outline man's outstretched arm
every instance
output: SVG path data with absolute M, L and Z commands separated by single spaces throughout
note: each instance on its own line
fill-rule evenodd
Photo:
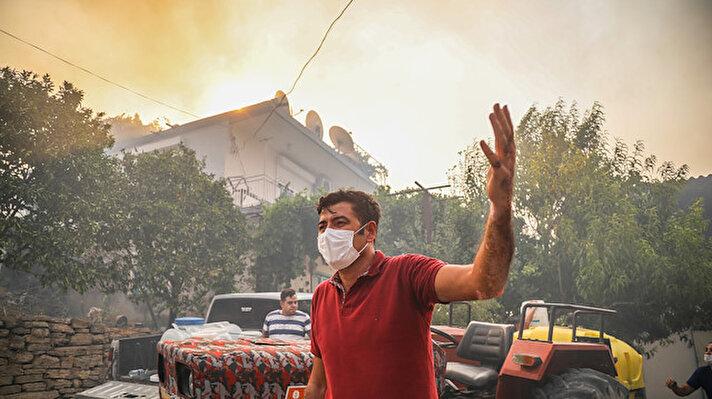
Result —
M 462 300 L 485 299 L 500 296 L 505 286 L 514 250 L 514 238 L 512 220 L 512 208 L 513 180 L 516 162 L 516 149 L 513 127 L 507 106 L 500 108 L 499 104 L 495 104 L 493 112 L 489 117 L 494 133 L 495 148 L 493 152 L 484 141 L 480 141 L 480 145 L 490 164 L 487 181 L 487 191 L 491 204 L 483 238 L 472 265 L 447 265 L 441 268 L 435 279 L 435 288 L 438 298 L 444 302 Z

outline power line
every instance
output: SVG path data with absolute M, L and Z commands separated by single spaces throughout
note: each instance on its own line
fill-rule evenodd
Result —
M 257 135 L 264 126 L 275 111 L 278 108 L 283 104 L 284 99 L 286 99 L 286 96 L 292 93 L 303 74 L 306 68 L 316 56 L 322 47 L 331 30 L 337 21 L 343 16 L 345 12 L 353 2 L 355 0 L 350 0 L 335 19 L 331 23 L 323 36 L 316 50 L 303 66 L 289 91 L 285 95 L 281 97 L 278 103 L 270 112 L 253 134 L 253 137 L 256 137 Z
M 75 64 L 48 51 L 34 44 L 16 36 L 0 28 L 0 32 L 1 32 L 13 38 L 38 50 L 58 60 L 106 82 L 123 89 L 131 93 L 153 102 L 164 106 L 193 117 L 200 118 L 199 116 L 187 111 L 183 110 L 159 100 L 150 97 L 144 94 L 127 87 L 123 85 L 110 80 L 91 71 L 85 68 Z
M 285 95 L 291 94 L 302 75 L 308 65 L 316 56 L 322 47 L 328 35 L 335 24 L 343 15 L 348 8 L 353 2 L 355 0 L 350 0 L 344 8 L 336 18 L 332 22 L 325 33 L 320 43 L 317 48 L 313 54 L 304 65 L 301 70 L 291 88 Z
M 36 49 L 60 61 L 106 82 L 110 84 L 114 85 L 140 97 L 193 117 L 200 118 L 199 116 L 148 96 L 104 77 L 52 53 L 34 44 L 16 36 L 0 28 L 0 32 Z M 335 19 L 331 23 L 323 36 L 317 48 L 312 55 L 303 66 L 289 91 L 281 98 L 279 102 L 270 112 L 253 134 L 255 138 L 259 132 L 279 106 L 281 106 L 288 95 L 292 93 L 307 67 L 316 56 L 321 49 L 325 41 L 336 22 L 342 17 L 354 0 L 350 0 Z

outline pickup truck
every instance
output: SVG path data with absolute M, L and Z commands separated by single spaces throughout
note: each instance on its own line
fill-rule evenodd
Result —
M 151 376 L 156 374 L 157 368 L 156 346 L 161 337 L 161 333 L 145 336 L 118 339 L 112 341 L 109 354 L 110 364 L 106 376 L 110 381 L 100 385 L 81 392 L 75 396 L 79 399 L 131 398 L 159 399 L 157 380 L 151 382 Z M 137 373 L 137 369 L 143 372 Z
M 265 318 L 268 313 L 279 308 L 280 292 L 261 292 L 259 293 L 238 293 L 222 294 L 214 296 L 209 306 L 205 319 L 205 323 L 227 321 L 240 327 L 245 336 L 256 337 L 261 337 L 261 330 Z M 297 293 L 298 307 L 299 310 L 309 314 L 311 310 L 312 293 Z
M 244 334 L 236 340 L 213 340 L 196 337 L 174 342 L 166 341 L 158 343 L 158 373 L 161 397 L 166 399 L 219 398 L 256 398 L 265 399 L 302 398 L 303 390 L 308 381 L 314 356 L 310 353 L 310 342 L 306 340 L 289 342 L 261 337 L 260 329 L 267 313 L 279 307 L 279 293 L 220 294 L 212 300 L 205 323 L 227 321 L 239 325 Z M 436 379 L 439 391 L 443 390 L 446 361 L 445 353 L 439 345 L 433 345 Z M 310 313 L 311 294 L 298 293 L 299 309 Z
M 309 340 L 290 342 L 262 338 L 261 330 L 266 314 L 279 308 L 280 292 L 263 293 L 239 293 L 216 295 L 212 300 L 205 318 L 206 324 L 225 321 L 238 325 L 242 331 L 241 336 L 234 340 L 214 340 L 197 337 L 179 341 L 165 341 L 158 344 L 158 373 L 161 397 L 168 398 L 197 398 L 201 397 L 264 398 L 283 399 L 290 386 L 303 386 L 307 383 L 312 365 Z M 311 306 L 311 293 L 297 293 L 298 309 L 309 314 Z
M 157 344 L 162 334 L 114 340 L 111 345 L 110 356 L 111 364 L 107 373 L 108 382 L 79 393 L 75 396 L 80 399 L 104 399 L 120 397 L 132 397 L 154 399 L 159 397 L 159 384 L 155 374 L 160 371 L 164 361 L 158 362 L 159 357 Z M 263 292 L 261 293 L 237 293 L 217 295 L 212 299 L 205 317 L 205 323 L 226 321 L 237 325 L 242 329 L 242 334 L 235 344 L 245 345 L 248 340 L 259 340 L 259 349 L 268 349 L 273 346 L 280 352 L 289 347 L 300 353 L 309 353 L 308 341 L 299 345 L 280 343 L 260 339 L 262 324 L 267 313 L 279 308 L 280 292 Z M 297 293 L 299 310 L 309 313 L 311 305 L 311 293 Z M 268 378 L 264 381 L 273 384 L 268 388 L 278 393 L 277 385 Z M 310 357 L 307 371 L 306 378 L 311 367 Z M 142 369 L 141 373 L 135 372 Z
M 140 337 L 112 343 L 116 348 L 113 355 L 110 377 L 117 379 L 78 394 L 76 398 L 89 399 L 104 399 L 122 397 L 154 399 L 158 397 L 181 399 L 213 397 L 284 399 L 288 392 L 291 398 L 299 398 L 292 389 L 300 389 L 308 383 L 313 358 L 308 340 L 290 342 L 261 338 L 261 330 L 265 316 L 271 311 L 279 308 L 280 292 L 262 293 L 238 293 L 217 295 L 212 299 L 205 318 L 206 324 L 226 321 L 239 326 L 242 331 L 240 336 L 232 340 L 194 337 L 177 341 L 165 341 L 158 343 L 160 336 Z M 433 345 L 436 376 L 439 389 L 443 388 L 446 359 L 445 352 L 438 345 Z M 137 377 L 143 378 L 154 373 L 153 378 L 158 377 L 158 385 L 149 381 L 143 383 L 124 375 L 126 370 L 145 369 L 150 371 Z M 310 314 L 312 293 L 297 293 L 298 309 Z

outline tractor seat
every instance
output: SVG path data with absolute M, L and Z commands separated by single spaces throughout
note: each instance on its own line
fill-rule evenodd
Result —
M 496 382 L 498 376 L 498 372 L 491 368 L 456 362 L 447 362 L 445 377 L 449 380 L 457 382 L 466 386 L 469 388 L 484 388 Z
M 509 324 L 498 324 L 473 321 L 468 324 L 467 329 L 457 348 L 457 355 L 462 358 L 479 361 L 481 365 L 477 366 L 456 362 L 447 362 L 445 377 L 471 388 L 481 388 L 486 387 L 496 382 L 499 370 L 504 362 L 512 343 L 514 326 Z

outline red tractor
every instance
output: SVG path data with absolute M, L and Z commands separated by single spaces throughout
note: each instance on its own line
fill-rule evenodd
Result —
M 445 375 L 446 385 L 441 394 L 441 399 L 452 398 L 542 398 L 645 398 L 644 389 L 631 393 L 617 378 L 616 362 L 610 345 L 613 338 L 603 334 L 603 317 L 616 312 L 612 310 L 578 305 L 555 303 L 526 303 L 522 311 L 520 326 L 516 336 L 514 325 L 471 321 L 460 341 L 438 327 L 432 328 L 433 333 L 445 338 L 448 342 L 440 344 L 446 349 L 456 347 L 457 358 L 476 361 L 478 365 L 453 360 L 450 351 Z M 550 321 L 545 338 L 537 337 L 537 329 L 524 329 L 526 310 L 531 307 L 543 307 L 547 309 Z M 594 314 L 600 317 L 600 329 L 597 336 L 591 336 L 590 331 L 577 326 L 581 314 Z M 557 313 L 563 310 L 573 313 L 571 328 L 554 327 Z M 564 331 L 570 332 L 566 343 L 555 337 L 555 331 L 560 335 Z

